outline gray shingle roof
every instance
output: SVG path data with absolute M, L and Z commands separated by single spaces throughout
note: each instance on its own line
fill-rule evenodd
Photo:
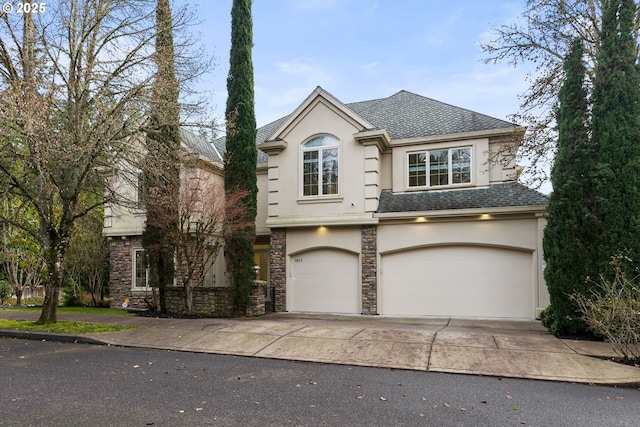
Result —
M 195 153 L 201 155 L 210 159 L 217 162 L 222 162 L 222 158 L 220 154 L 212 144 L 194 134 L 186 129 L 180 128 L 180 133 L 181 143 Z
M 515 124 L 462 108 L 454 106 L 403 90 L 389 97 L 346 104 L 346 106 L 379 129 L 386 129 L 392 139 L 400 139 L 478 131 L 494 129 L 513 128 Z M 290 117 L 286 116 L 257 129 L 256 143 L 258 147 Z M 226 140 L 224 136 L 212 142 L 224 157 Z M 258 164 L 264 164 L 268 162 L 268 156 L 258 149 Z
M 488 187 L 438 192 L 430 191 L 407 193 L 394 193 L 389 190 L 383 190 L 381 194 L 377 213 L 412 212 L 422 212 L 447 210 L 481 208 L 504 207 L 543 206 L 548 203 L 548 197 L 541 193 L 516 182 L 493 184 Z
M 368 101 L 345 104 L 352 110 L 380 129 L 386 129 L 391 139 L 400 139 L 478 131 L 515 127 L 515 124 L 466 109 L 458 107 L 405 91 L 401 91 L 389 97 Z
M 290 116 L 286 116 L 279 119 L 257 129 L 256 142 L 258 145 L 266 141 L 266 139 Z M 213 141 L 213 143 L 222 156 L 224 156 L 226 151 L 226 137 L 223 136 Z M 268 155 L 258 149 L 258 157 L 257 164 L 268 164 Z

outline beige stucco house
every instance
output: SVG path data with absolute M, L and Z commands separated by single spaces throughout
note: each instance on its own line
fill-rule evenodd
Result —
M 403 91 L 386 98 L 345 104 L 319 86 L 289 115 L 258 129 L 258 204 L 256 258 L 263 279 L 268 281 L 272 290 L 269 303 L 275 311 L 412 316 L 439 316 L 528 319 L 536 317 L 549 301 L 543 277 L 542 238 L 547 197 L 516 182 L 515 151 L 525 129 L 508 122 Z M 224 155 L 224 138 L 213 142 L 216 153 Z M 128 288 L 135 289 L 135 278 L 132 272 Z

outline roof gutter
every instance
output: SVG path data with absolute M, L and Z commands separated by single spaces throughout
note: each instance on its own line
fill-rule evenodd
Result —
M 493 215 L 535 214 L 535 216 L 543 216 L 547 209 L 546 205 L 531 205 L 529 206 L 519 206 L 497 207 L 480 208 L 458 209 L 453 209 L 433 211 L 418 211 L 402 212 L 374 213 L 373 216 L 382 220 L 403 219 L 428 218 L 441 218 L 464 217 L 484 215 Z
M 420 143 L 445 142 L 452 141 L 465 140 L 477 138 L 485 138 L 512 135 L 524 135 L 526 127 L 513 125 L 513 127 L 466 132 L 452 134 L 440 135 L 392 140 L 390 144 L 395 147 L 396 146 L 415 145 L 413 144 Z M 514 138 L 514 142 L 519 139 L 522 137 Z

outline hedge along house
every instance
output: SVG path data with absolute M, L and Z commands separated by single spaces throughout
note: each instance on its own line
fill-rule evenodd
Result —
M 268 155 L 266 174 L 259 175 L 259 209 L 265 224 L 258 224 L 258 230 L 270 229 L 270 283 L 274 290 L 275 311 L 389 315 L 394 316 L 438 316 L 533 319 L 550 302 L 543 277 L 542 234 L 547 197 L 516 182 L 515 154 L 524 129 L 514 124 L 403 91 L 387 98 L 344 104 L 318 86 L 292 114 L 259 129 L 257 147 Z
M 270 282 L 270 306 L 277 312 L 296 312 L 532 319 L 550 302 L 542 272 L 542 234 L 547 197 L 516 182 L 515 154 L 524 129 L 514 124 L 404 91 L 387 98 L 344 104 L 319 86 L 289 115 L 258 129 L 258 207 L 255 248 L 260 279 Z M 141 285 L 144 274 L 137 264 L 141 249 L 140 237 L 144 223 L 144 210 L 107 208 L 104 234 L 111 237 L 111 304 L 118 307 L 125 296 L 137 304 L 148 289 Z M 221 179 L 224 137 L 207 146 L 201 141 L 192 144 L 203 158 L 208 158 Z M 205 270 L 217 281 L 209 286 L 224 286 L 224 258 L 220 258 Z

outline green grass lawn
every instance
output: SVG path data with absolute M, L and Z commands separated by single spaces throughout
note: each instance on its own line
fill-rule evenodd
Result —
M 73 334 L 85 334 L 105 332 L 110 332 L 136 329 L 136 327 L 105 323 L 92 323 L 69 320 L 58 320 L 56 324 L 38 325 L 33 321 L 0 319 L 0 329 L 16 331 L 35 332 L 43 332 Z M 61 307 L 57 309 L 58 314 L 81 314 L 104 315 L 130 316 L 134 315 L 122 309 L 90 307 Z M 32 312 L 41 313 L 42 307 L 16 307 L 8 306 L 6 307 L 0 307 L 0 311 L 15 311 Z
M 69 307 L 59 306 L 57 310 L 58 314 L 100 314 L 113 315 L 128 316 L 133 314 L 121 309 L 113 308 L 87 307 Z M 7 310 L 31 312 L 40 312 L 43 308 L 37 306 L 29 307 L 17 306 L 19 307 L 11 306 L 0 307 L 0 310 Z
M 0 329 L 13 331 L 36 332 L 62 333 L 69 334 L 85 334 L 120 331 L 126 330 L 137 329 L 137 327 L 112 324 L 102 324 L 83 322 L 78 321 L 60 320 L 54 324 L 38 325 L 33 321 L 16 320 L 0 319 Z

